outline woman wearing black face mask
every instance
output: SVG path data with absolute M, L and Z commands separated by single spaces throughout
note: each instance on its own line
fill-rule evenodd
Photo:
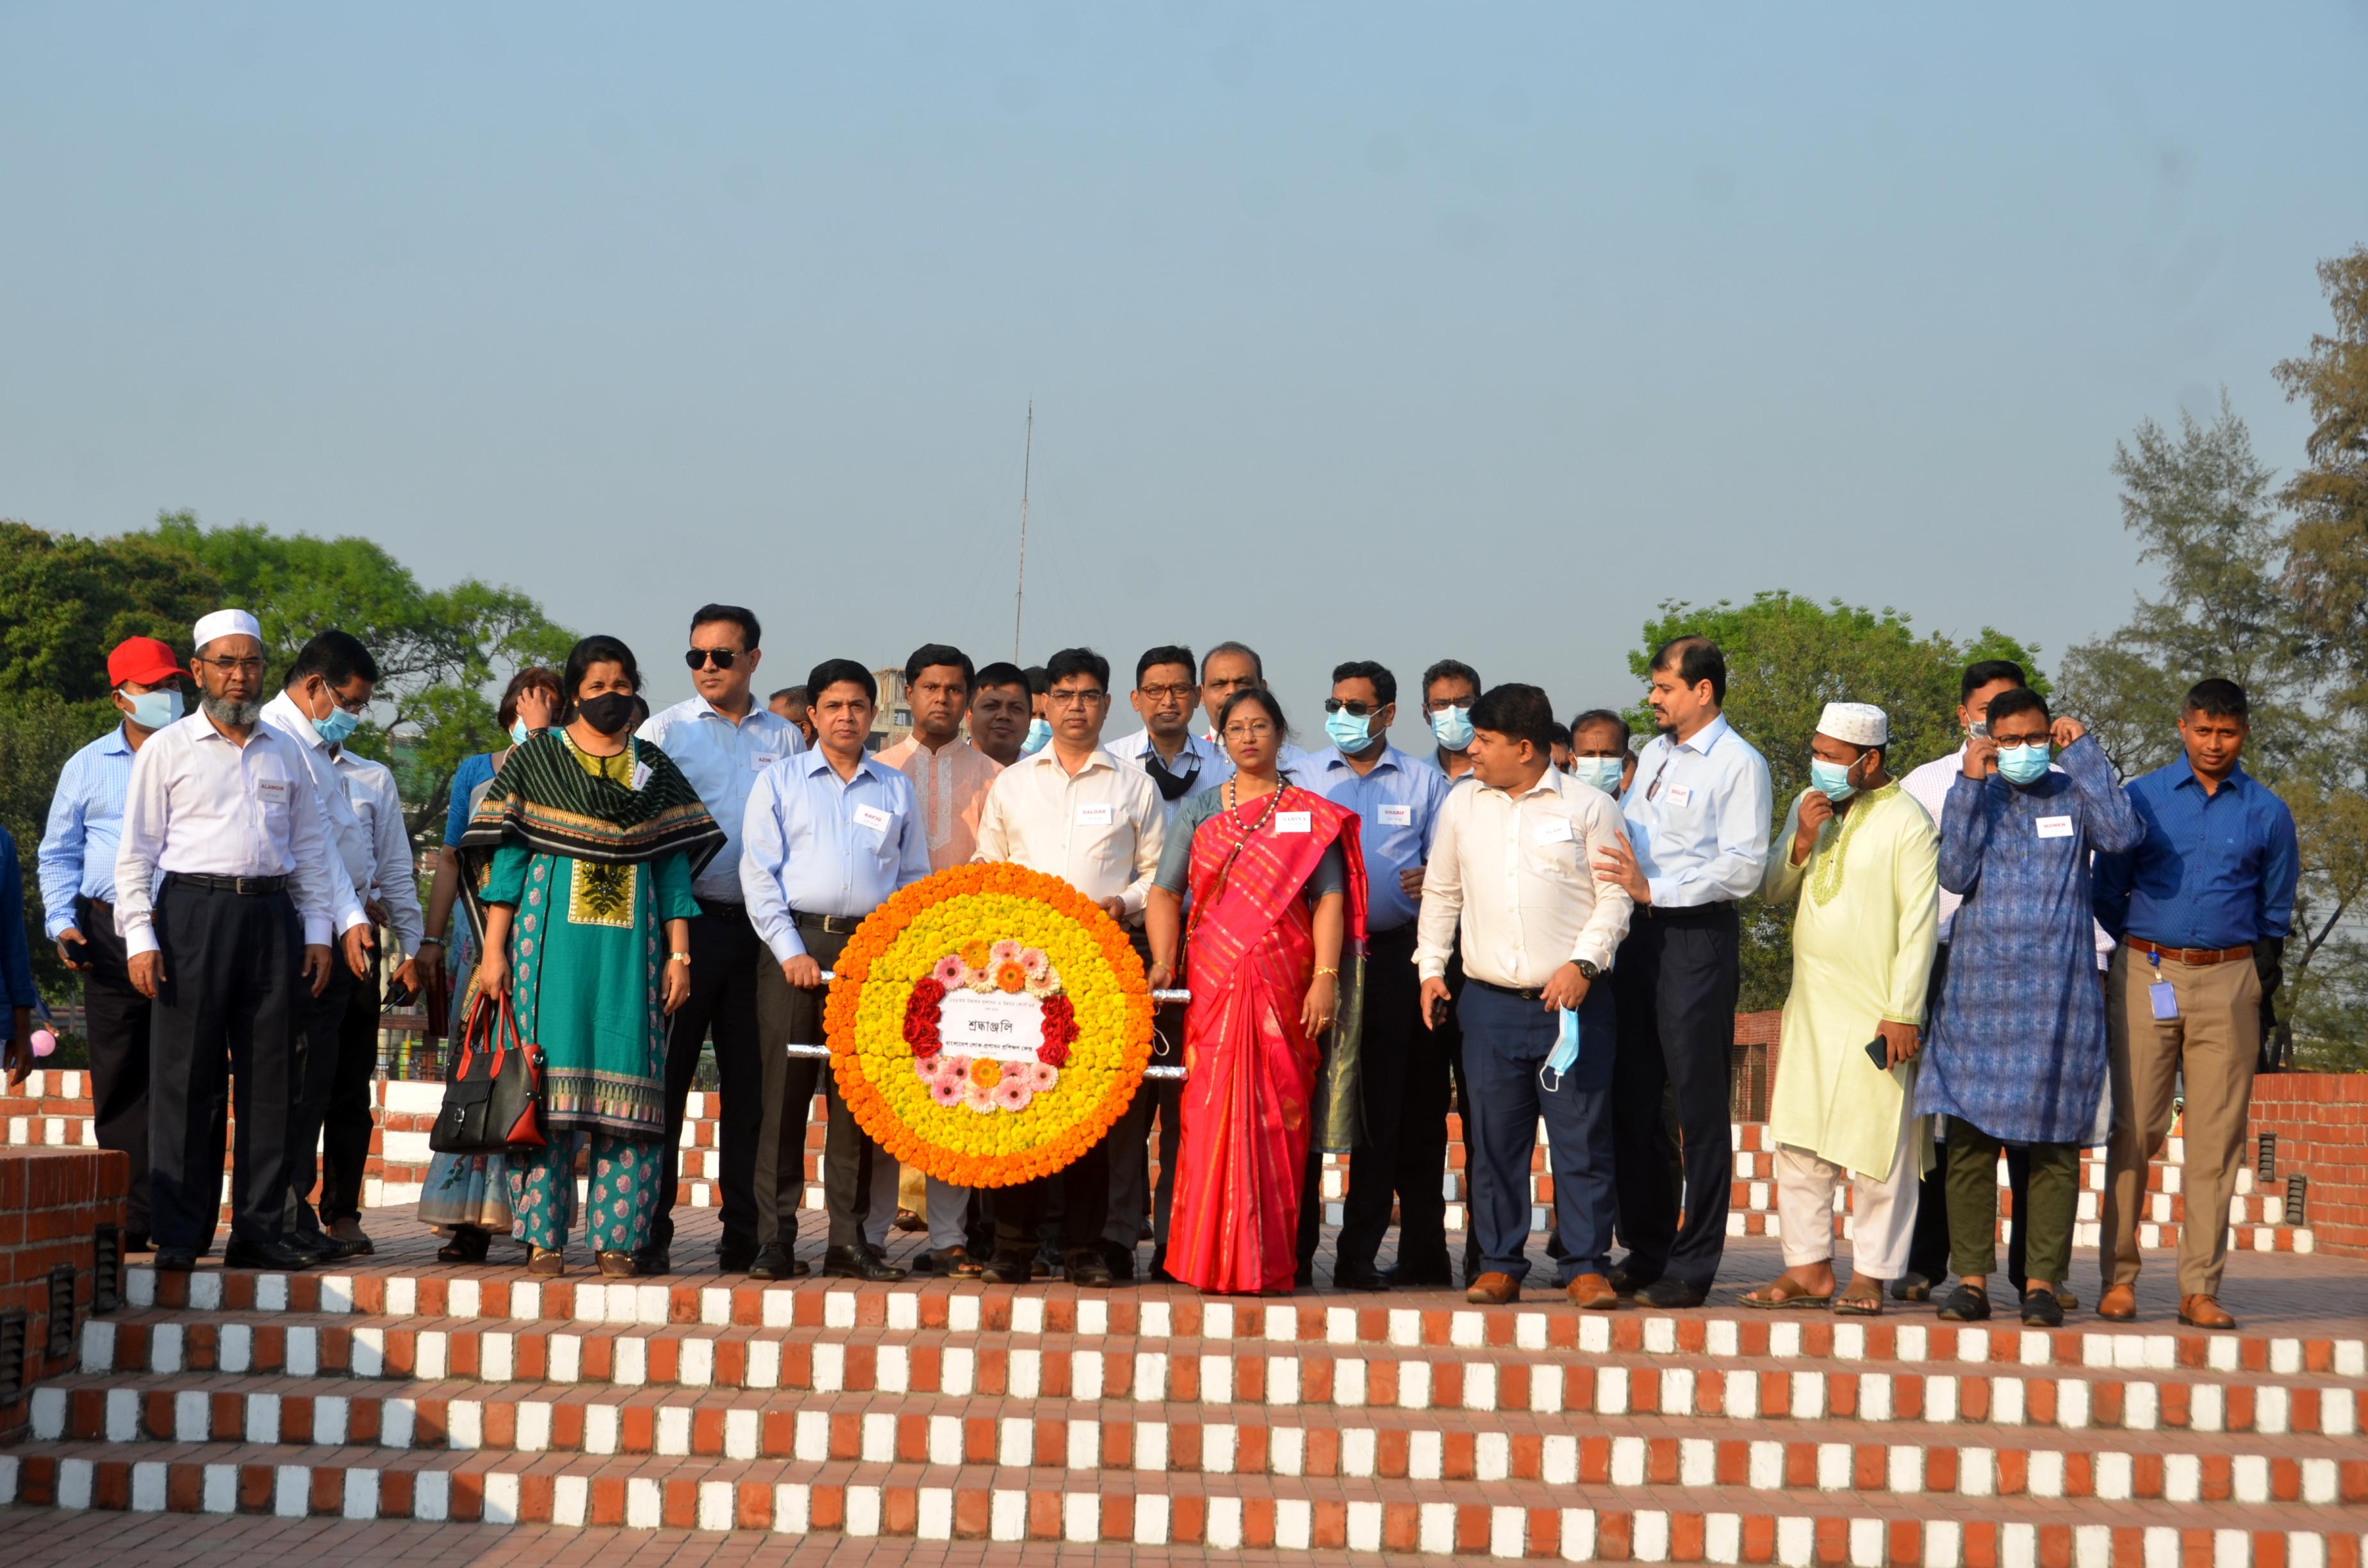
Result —
M 529 736 L 504 763 L 460 841 L 466 897 L 482 908 L 485 950 L 477 970 L 481 994 L 512 998 L 521 1038 L 543 1052 L 542 1150 L 513 1150 L 514 1211 L 531 1253 L 529 1274 L 557 1276 L 575 1206 L 574 1165 L 580 1142 L 589 1139 L 592 1168 L 586 1231 L 603 1275 L 630 1275 L 659 1201 L 657 1141 L 663 1133 L 666 1018 L 689 994 L 688 924 L 698 914 L 691 878 L 724 844 L 724 835 L 670 758 L 631 734 L 639 681 L 632 653 L 615 639 L 595 635 L 575 646 L 564 674 L 564 725 Z

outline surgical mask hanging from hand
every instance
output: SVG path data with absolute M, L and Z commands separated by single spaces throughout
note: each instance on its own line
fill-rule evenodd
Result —
M 157 730 L 176 722 L 184 714 L 184 705 L 180 691 L 169 687 L 134 695 L 120 693 L 132 709 L 130 717 L 132 722 L 151 731 Z
M 1810 763 L 1810 778 L 1812 786 L 1827 796 L 1832 802 L 1839 803 L 1855 794 L 1858 790 L 1849 779 L 1853 765 L 1838 764 L 1820 758 L 1813 758 Z
M 1474 729 L 1470 720 L 1468 707 L 1451 706 L 1438 710 L 1430 717 L 1430 729 L 1439 744 L 1450 752 L 1462 752 L 1469 746 L 1474 737 Z
M 1622 772 L 1622 760 L 1614 757 L 1579 756 L 1572 760 L 1570 772 L 1578 781 L 1594 787 L 1616 799 L 1620 793 Z
M 1559 1032 L 1557 1041 L 1539 1073 L 1540 1086 L 1547 1093 L 1557 1092 L 1562 1080 L 1576 1062 L 1579 1049 L 1579 1020 L 1577 1013 L 1571 1008 L 1559 1009 Z M 1549 1074 L 1553 1074 L 1553 1082 L 1546 1081 Z
M 1032 718 L 1020 749 L 1021 755 L 1031 756 L 1042 750 L 1052 738 L 1052 730 L 1048 720 L 1041 716 Z
M 1344 754 L 1354 755 L 1361 752 L 1372 743 L 1371 716 L 1353 715 L 1344 708 L 1327 714 L 1325 723 L 1326 734 Z
M 2021 745 L 2000 746 L 1997 752 L 1999 773 L 2015 785 L 2030 785 L 2049 771 L 2051 760 L 2050 747 L 2045 742 Z

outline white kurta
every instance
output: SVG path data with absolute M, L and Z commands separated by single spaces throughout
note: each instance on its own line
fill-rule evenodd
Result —
M 1912 1092 L 1914 1063 L 1885 1071 L 1873 1065 L 1865 1050 L 1884 1020 L 1920 1025 L 1936 941 L 1938 834 L 1923 808 L 1894 783 L 1855 800 L 1849 812 L 1826 824 L 1805 866 L 1790 864 L 1800 804 L 1796 800 L 1770 855 L 1761 892 L 1770 904 L 1799 900 L 1793 935 L 1794 978 L 1782 1015 L 1777 1075 L 1770 1099 L 1770 1124 L 1773 1140 L 1880 1182 L 1891 1175 Z

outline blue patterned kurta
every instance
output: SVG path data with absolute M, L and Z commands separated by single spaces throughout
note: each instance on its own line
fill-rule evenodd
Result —
M 1939 883 L 1965 898 L 1952 928 L 1944 985 L 1932 1018 L 1918 1082 L 1916 1113 L 1959 1117 L 1995 1138 L 2009 1142 L 2077 1143 L 2086 1141 L 2103 1093 L 2107 1068 L 2106 1026 L 2092 931 L 2090 853 L 2127 850 L 2142 836 L 2142 825 L 2097 744 L 2085 736 L 2057 756 L 2060 768 L 2021 789 L 1996 774 L 1980 782 L 1958 777 L 1946 798 L 1941 830 Z

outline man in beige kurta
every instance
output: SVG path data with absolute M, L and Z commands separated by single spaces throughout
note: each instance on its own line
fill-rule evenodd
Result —
M 1770 1111 L 1785 1276 L 1744 1302 L 1763 1307 L 1821 1305 L 1834 1290 L 1832 1214 L 1836 1191 L 1847 1172 L 1853 1187 L 1853 1281 L 1841 1310 L 1879 1312 L 1882 1283 L 1903 1273 L 1914 1225 L 1918 1179 L 1930 1142 L 1913 1137 L 1912 1088 L 1927 982 L 1935 949 L 1938 835 L 1928 814 L 1884 770 L 1888 722 L 1881 710 L 1865 704 L 1830 703 L 1812 740 L 1813 786 L 1794 802 L 1764 875 L 1762 895 L 1772 904 L 1796 901 L 1793 983 L 1782 1016 L 1777 1074 Z M 1884 1065 L 1871 1060 L 1870 1042 L 1884 1051 Z

